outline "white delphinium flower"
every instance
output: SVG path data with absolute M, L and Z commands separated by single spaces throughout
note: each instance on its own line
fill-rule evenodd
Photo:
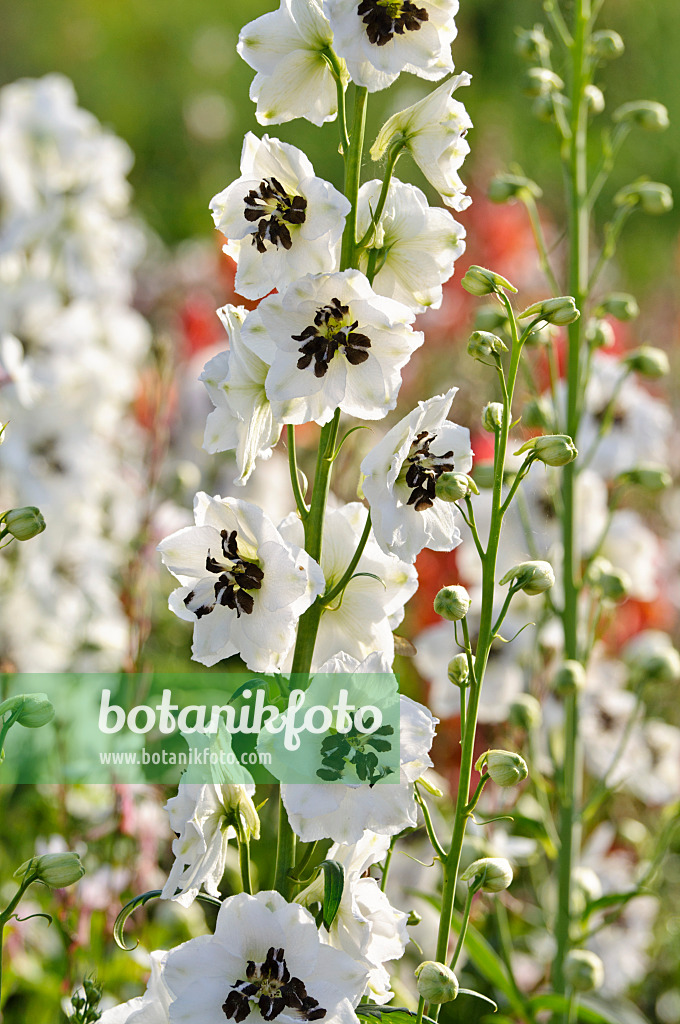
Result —
M 458 546 L 461 542 L 456 505 L 436 497 L 436 481 L 445 472 L 468 473 L 472 467 L 472 454 L 469 430 L 446 419 L 457 388 L 452 388 L 446 393 L 418 403 L 418 407 L 393 427 L 382 440 L 362 461 L 361 470 L 365 477 L 362 483 L 363 492 L 370 505 L 374 534 L 382 549 L 411 563 L 423 548 L 448 551 Z
M 250 87 L 250 97 L 257 105 L 256 117 L 260 124 L 282 123 L 302 116 L 318 126 L 337 117 L 337 87 L 328 59 L 334 36 L 319 0 L 281 0 L 279 9 L 265 14 L 244 26 L 239 36 L 238 53 L 257 73 Z M 338 62 L 340 74 L 346 82 L 348 76 L 343 62 Z
M 245 484 L 253 471 L 257 458 L 269 459 L 281 433 L 282 424 L 276 420 L 265 392 L 265 380 L 271 364 L 249 347 L 241 329 L 248 314 L 245 308 L 228 305 L 217 310 L 229 337 L 229 350 L 218 354 L 206 364 L 201 378 L 215 407 L 207 419 L 203 446 L 210 454 L 235 449 L 238 472 L 236 483 Z
M 210 666 L 239 652 L 251 671 L 277 672 L 294 642 L 298 617 L 324 589 L 324 578 L 319 566 L 299 547 L 287 541 L 258 507 L 237 499 L 213 497 L 199 491 L 194 502 L 195 525 L 174 533 L 159 544 L 162 560 L 182 585 L 170 595 L 169 607 L 181 618 L 194 623 L 193 659 Z
M 270 296 L 257 307 L 263 323 L 277 350 L 265 385 L 271 402 L 294 402 L 286 422 L 303 423 L 312 420 L 321 424 L 330 421 L 338 407 L 347 414 L 364 419 L 381 419 L 395 406 L 401 382 L 401 370 L 412 354 L 423 343 L 423 335 L 410 327 L 416 315 L 407 306 L 376 294 L 363 274 L 353 269 L 339 273 L 307 276 L 293 284 L 283 295 Z
M 344 869 L 344 888 L 339 908 L 329 932 L 324 932 L 330 945 L 343 950 L 354 959 L 365 963 L 369 967 L 368 989 L 372 1001 L 383 1004 L 393 996 L 389 986 L 389 976 L 383 964 L 401 958 L 409 938 L 407 928 L 408 914 L 393 908 L 376 880 L 367 873 L 370 866 L 385 860 L 390 844 L 390 837 L 367 831 L 356 844 L 333 844 L 326 857 L 341 863 Z M 303 905 L 310 906 L 323 900 L 323 875 L 320 874 L 295 900 Z
M 345 58 L 352 80 L 372 92 L 387 88 L 403 70 L 429 80 L 437 80 L 453 68 L 450 49 L 456 34 L 454 17 L 458 10 L 458 0 L 332 0 L 324 0 L 324 7 L 335 36 L 334 44 L 339 54 Z
M 329 183 L 315 176 L 313 165 L 302 151 L 293 146 L 265 136 L 260 140 L 251 132 L 245 136 L 241 160 L 241 176 L 211 200 L 210 207 L 216 227 L 229 239 L 223 250 L 237 262 L 235 290 L 248 299 L 260 298 L 272 290 L 285 288 L 304 273 L 320 273 L 334 270 L 337 259 L 337 247 L 343 231 L 345 218 L 350 209 L 350 202 Z
M 393 630 L 403 620 L 405 604 L 417 589 L 417 575 L 413 566 L 382 550 L 371 534 L 355 570 L 355 576 L 347 585 L 342 595 L 322 612 L 314 653 L 314 666 L 318 666 L 342 651 L 361 661 L 375 651 L 381 651 L 391 666 L 394 656 Z M 366 524 L 367 509 L 357 502 L 327 512 L 321 558 L 321 567 L 329 590 L 341 580 L 356 550 L 358 540 Z M 303 543 L 303 527 L 298 515 L 292 514 L 279 525 L 282 537 L 293 545 Z
M 616 568 L 624 570 L 630 578 L 629 596 L 642 601 L 653 601 L 658 593 L 658 583 L 664 557 L 660 539 L 643 521 L 639 514 L 631 509 L 622 509 L 614 512 L 606 537 L 600 550 L 601 555 L 609 560 Z
M 163 951 L 154 951 L 150 952 L 151 972 L 144 996 L 134 998 L 123 1004 L 104 1010 L 99 1020 L 99 1024 L 169 1024 L 169 1007 L 172 996 L 163 980 L 163 967 L 167 953 Z
M 30 361 L 25 359 L 23 346 L 15 336 L 10 334 L 5 334 L 0 337 L 0 389 L 12 388 L 17 401 L 21 406 L 28 408 L 32 407 L 40 394 L 40 387 L 34 379 L 34 370 Z
M 177 796 L 170 799 L 166 805 L 172 829 L 177 835 L 172 844 L 175 861 L 162 891 L 162 898 L 174 900 L 185 907 L 191 905 L 202 886 L 211 896 L 220 897 L 219 886 L 225 871 L 228 841 L 238 836 L 239 830 L 248 837 L 259 838 L 259 819 L 251 798 L 255 790 L 254 784 L 200 784 L 180 783 Z
M 407 149 L 428 181 L 439 193 L 445 204 L 459 211 L 467 208 L 472 200 L 465 193 L 465 187 L 457 173 L 470 149 L 464 135 L 473 126 L 463 104 L 452 98 L 451 94 L 456 87 L 469 85 L 471 78 L 464 72 L 447 81 L 420 101 L 390 117 L 382 127 L 370 152 L 374 161 L 379 160 L 391 146 L 399 145 Z
M 416 187 L 393 179 L 381 218 L 368 248 L 361 252 L 360 270 L 366 272 L 370 259 L 375 261 L 376 273 L 371 285 L 377 293 L 406 304 L 416 312 L 421 312 L 430 307 L 439 308 L 443 298 L 442 284 L 453 276 L 455 261 L 465 250 L 465 230 L 448 211 L 428 205 L 425 195 Z M 370 226 L 372 214 L 378 203 L 382 183 L 376 179 L 364 184 L 359 191 L 357 218 L 359 238 L 363 236 Z
M 324 1019 L 335 1024 L 358 1024 L 354 1010 L 365 987 L 367 972 L 363 965 L 355 962 L 345 953 L 321 942 L 312 914 L 298 904 L 290 904 L 276 891 L 262 891 L 254 896 L 243 893 L 226 898 L 218 912 L 214 934 L 193 939 L 169 951 L 163 967 L 163 980 L 172 994 L 169 1013 L 172 1024 L 214 1024 L 231 1018 L 238 1024 L 245 1021 L 277 1020 L 283 1024 L 297 1024 Z
M 304 842 L 330 837 L 338 843 L 352 844 L 359 841 L 366 829 L 389 837 L 418 822 L 413 784 L 433 765 L 428 753 L 434 737 L 437 722 L 428 709 L 405 696 L 400 696 L 400 784 L 388 783 L 375 785 L 334 783 L 324 784 L 281 784 L 281 795 L 291 826 Z M 379 653 L 372 654 L 361 662 L 343 653 L 319 668 L 318 673 L 385 673 L 391 671 L 391 660 Z

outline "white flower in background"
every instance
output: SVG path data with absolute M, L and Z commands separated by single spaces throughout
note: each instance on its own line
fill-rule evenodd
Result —
M 418 403 L 418 407 L 393 427 L 361 463 L 361 470 L 365 477 L 362 483 L 363 492 L 370 505 L 374 534 L 382 549 L 412 563 L 423 548 L 448 551 L 458 546 L 462 540 L 457 521 L 459 517 L 455 504 L 436 497 L 435 486 L 441 473 L 454 471 L 468 474 L 472 467 L 472 454 L 469 430 L 446 419 L 457 388 L 452 388 L 445 394 Z
M 24 357 L 24 350 L 20 341 L 11 334 L 5 334 L 0 339 L 0 389 L 12 387 L 18 404 L 28 409 L 34 405 L 40 393 L 40 386 L 35 382 L 33 366 Z
M 332 0 L 324 0 L 324 7 L 335 36 L 334 45 L 340 55 L 345 58 L 351 78 L 358 85 L 367 87 L 371 92 L 387 88 L 403 70 L 429 80 L 437 80 L 453 68 L 450 49 L 456 34 L 454 17 L 458 10 L 458 0 Z
M 416 312 L 422 312 L 429 307 L 439 308 L 443 297 L 442 284 L 453 276 L 455 261 L 465 250 L 465 230 L 445 209 L 429 207 L 425 196 L 418 188 L 393 179 L 382 215 L 369 248 L 362 251 L 360 269 L 366 273 L 370 256 L 375 252 L 376 274 L 371 285 L 377 293 L 404 303 Z M 363 236 L 371 224 L 372 211 L 376 209 L 382 183 L 376 179 L 364 184 L 360 190 L 357 215 L 359 238 Z
M 245 137 L 241 160 L 241 176 L 211 200 L 210 207 L 216 227 L 229 239 L 223 250 L 237 262 L 235 286 L 237 292 L 249 299 L 260 298 L 275 288 L 281 290 L 305 273 L 320 273 L 335 270 L 338 248 L 350 202 L 329 183 L 315 176 L 312 164 L 300 149 L 265 135 L 261 140 L 249 132 Z
M 374 161 L 379 160 L 391 145 L 400 144 L 408 150 L 426 178 L 439 193 L 445 204 L 459 211 L 467 208 L 472 200 L 465 194 L 465 187 L 457 173 L 470 149 L 464 136 L 473 125 L 463 104 L 452 98 L 451 93 L 459 86 L 467 86 L 472 79 L 464 72 L 447 81 L 420 101 L 390 117 L 382 127 L 370 152 Z
M 235 482 L 244 485 L 253 471 L 257 458 L 269 459 L 280 436 L 282 424 L 274 418 L 272 407 L 267 398 L 264 385 L 270 364 L 248 346 L 241 329 L 248 314 L 246 308 L 227 305 L 217 311 L 229 335 L 229 350 L 218 354 L 207 363 L 201 377 L 216 409 L 207 418 L 203 448 L 210 453 L 235 450 L 239 475 Z
M 277 672 L 294 642 L 298 617 L 324 589 L 324 578 L 318 565 L 299 547 L 286 541 L 260 508 L 237 499 L 213 497 L 199 491 L 194 504 L 195 526 L 180 530 L 161 542 L 159 546 L 163 561 L 182 585 L 170 595 L 169 607 L 181 618 L 194 623 L 193 659 L 209 666 L 238 653 L 251 671 Z
M 333 947 L 344 950 L 354 959 L 365 963 L 369 970 L 368 989 L 371 1000 L 383 1004 L 393 996 L 389 986 L 389 975 L 383 964 L 402 957 L 409 938 L 407 927 L 408 914 L 393 908 L 376 880 L 367 873 L 370 866 L 385 860 L 390 844 L 390 837 L 367 831 L 355 845 L 333 844 L 326 856 L 342 864 L 344 869 L 344 889 L 339 909 L 329 931 L 321 933 Z M 310 906 L 323 900 L 323 877 L 321 873 L 295 900 L 303 905 Z
M 302 1021 L 326 1020 L 335 1024 L 358 1024 L 354 1009 L 366 985 L 366 969 L 344 953 L 322 942 L 311 914 L 298 904 L 289 904 L 275 891 L 261 891 L 255 897 L 242 893 L 225 899 L 217 916 L 214 934 L 193 939 L 169 951 L 163 967 L 163 980 L 171 992 L 170 1019 L 173 1024 L 216 1024 L 229 1018 L 240 1024 L 244 1021 L 278 1020 L 282 1024 L 298 1024 Z
M 163 951 L 154 951 L 150 953 L 151 973 L 145 994 L 140 997 L 136 997 L 123 1004 L 104 1010 L 99 1020 L 99 1024 L 169 1024 L 169 1007 L 172 996 L 163 980 L 163 966 L 167 953 Z
M 267 13 L 244 26 L 239 36 L 238 53 L 257 73 L 250 87 L 250 97 L 257 105 L 256 117 L 260 124 L 283 123 L 302 116 L 318 126 L 337 117 L 337 95 L 336 82 L 324 53 L 328 53 L 333 41 L 333 32 L 318 0 L 282 0 L 278 10 Z
M 641 601 L 652 601 L 658 596 L 658 582 L 664 558 L 661 541 L 658 536 L 647 527 L 638 513 L 630 509 L 622 509 L 615 512 L 600 552 L 602 556 L 609 560 L 616 568 L 624 570 L 630 578 L 629 596 Z
M 175 861 L 162 891 L 162 898 L 174 900 L 186 907 L 191 905 L 202 886 L 210 895 L 220 898 L 219 888 L 226 866 L 228 841 L 238 836 L 237 825 L 248 837 L 259 838 L 259 820 L 251 798 L 255 790 L 254 784 L 209 784 L 203 785 L 180 783 L 177 796 L 170 799 L 166 805 L 172 829 L 177 835 L 172 844 Z
M 367 784 L 281 784 L 281 795 L 291 826 L 300 838 L 306 842 L 329 837 L 338 843 L 358 843 L 366 829 L 389 837 L 418 822 L 413 784 L 433 765 L 428 753 L 433 742 L 437 722 L 428 709 L 407 697 L 400 696 L 400 783 L 379 783 L 372 787 Z M 332 659 L 318 669 L 318 673 L 385 673 L 391 671 L 391 660 L 379 653 L 372 654 L 361 662 L 343 653 Z
M 354 269 L 326 275 L 309 275 L 296 282 L 282 295 L 270 296 L 257 308 L 263 323 L 277 350 L 266 383 L 266 390 L 271 402 L 296 402 L 286 421 L 297 423 L 312 421 L 322 424 L 331 420 L 337 407 L 347 414 L 363 419 L 381 419 L 395 406 L 401 382 L 401 370 L 412 354 L 423 343 L 423 335 L 410 327 L 416 316 L 407 306 L 376 294 L 363 274 Z
M 393 630 L 403 620 L 405 604 L 417 589 L 417 575 L 414 567 L 393 555 L 384 553 L 371 533 L 355 571 L 355 577 L 349 582 L 342 595 L 322 612 L 314 653 L 314 667 L 343 652 L 360 661 L 379 650 L 391 666 L 394 656 Z M 321 558 L 321 565 L 328 591 L 341 580 L 354 554 L 366 522 L 367 508 L 356 502 L 327 512 Z M 288 543 L 302 545 L 303 527 L 298 515 L 292 514 L 279 525 L 281 534 Z

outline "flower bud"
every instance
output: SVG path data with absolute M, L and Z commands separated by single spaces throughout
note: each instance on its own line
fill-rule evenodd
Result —
M 654 346 L 643 345 L 631 352 L 622 359 L 622 363 L 632 370 L 649 379 L 658 379 L 667 375 L 670 371 L 669 359 L 665 351 Z
M 434 600 L 434 610 L 436 614 L 449 621 L 458 621 L 466 616 L 471 603 L 471 599 L 466 589 L 460 585 L 453 585 L 440 589 Z
M 501 331 L 509 332 L 510 326 L 506 313 L 498 305 L 483 305 L 478 308 L 475 315 L 474 325 L 476 330 L 480 331 L 495 332 Z
M 592 52 L 595 57 L 601 60 L 613 59 L 622 55 L 625 49 L 622 37 L 616 32 L 612 30 L 601 30 L 593 33 L 591 37 Z
M 549 323 L 558 326 L 563 326 L 571 323 L 578 319 L 580 314 L 576 307 L 572 296 L 561 296 L 556 298 L 543 300 L 535 303 L 518 315 L 518 319 L 539 317 Z
M 45 693 L 35 693 L 17 695 L 8 699 L 0 704 L 0 716 L 7 712 L 16 714 L 15 722 L 27 728 L 38 728 L 46 724 L 54 718 L 55 712 L 54 706 Z
M 571 893 L 572 911 L 580 917 L 586 909 L 588 903 L 598 899 L 602 896 L 602 885 L 598 876 L 593 869 L 582 866 L 576 866 L 572 872 L 572 882 Z
M 604 981 L 604 967 L 600 958 L 594 953 L 588 950 L 576 949 L 568 953 L 564 963 L 564 976 L 568 985 L 577 992 L 585 992 L 600 988 Z
M 444 472 L 437 480 L 435 486 L 435 496 L 447 502 L 454 502 L 467 497 L 472 493 L 479 494 L 479 490 L 474 480 L 466 474 L 458 472 Z
M 418 966 L 415 971 L 418 992 L 427 1002 L 439 1004 L 451 1001 L 457 997 L 459 989 L 459 983 L 453 971 L 445 964 L 432 961 L 425 961 Z
M 499 749 L 491 749 L 482 754 L 478 759 L 475 765 L 475 769 L 480 772 L 486 771 L 494 783 L 504 788 L 514 786 L 528 777 L 528 768 L 526 762 L 518 753 Z
M 612 115 L 614 122 L 619 123 L 626 122 L 648 131 L 662 131 L 669 127 L 669 120 L 667 108 L 658 102 L 641 100 L 626 103 L 617 108 Z
M 552 426 L 554 422 L 554 409 L 551 401 L 545 394 L 528 401 L 524 407 L 522 414 L 522 422 L 526 427 L 534 429 L 539 428 L 548 428 Z
M 451 683 L 461 688 L 467 687 L 469 680 L 469 666 L 467 656 L 463 653 L 459 653 L 448 663 L 448 678 Z
M 543 194 L 541 188 L 532 180 L 523 176 L 506 173 L 495 176 L 489 184 L 488 195 L 493 202 L 502 203 L 512 200 L 539 199 Z
M 40 881 L 52 888 L 63 888 L 75 883 L 86 873 L 77 853 L 70 852 L 47 854 L 33 858 L 22 865 L 14 874 L 14 878 L 29 879 L 33 881 Z
M 621 473 L 616 477 L 615 484 L 641 487 L 651 492 L 656 492 L 668 489 L 672 483 L 672 476 L 664 466 L 646 466 L 636 467 Z
M 585 669 L 581 663 L 572 659 L 567 659 L 558 667 L 552 677 L 551 684 L 553 690 L 559 697 L 565 697 L 580 692 L 585 688 L 586 682 L 586 676 Z
M 631 578 L 625 570 L 613 566 L 607 559 L 599 557 L 593 560 L 587 574 L 586 579 L 591 587 L 600 591 L 603 599 L 614 602 L 623 601 L 629 594 L 632 584 Z
M 516 44 L 516 49 L 519 55 L 526 59 L 541 62 L 549 56 L 552 44 L 545 34 L 543 26 L 537 23 L 532 29 L 521 29 L 517 30 L 518 37 Z
M 619 190 L 614 197 L 614 204 L 619 207 L 624 206 L 634 207 L 639 205 L 644 212 L 651 215 L 659 215 L 670 211 L 673 207 L 673 199 L 672 192 L 669 186 L 658 182 L 642 181 L 627 186 Z
M 513 875 L 510 863 L 505 858 L 483 858 L 473 862 L 460 876 L 461 880 L 469 883 L 470 888 L 490 893 L 500 892 L 507 888 L 512 883 Z
M 615 333 L 610 323 L 606 320 L 599 318 L 589 318 L 586 328 L 585 338 L 588 345 L 593 349 L 610 348 L 615 344 Z
M 479 359 L 488 359 L 490 356 L 499 355 L 503 352 L 507 351 L 507 347 L 503 341 L 495 335 L 485 331 L 475 331 L 470 337 L 468 342 L 467 351 L 472 358 Z
M 623 656 L 630 667 L 633 675 L 641 681 L 675 682 L 680 679 L 680 654 L 672 645 L 670 637 L 665 633 L 655 630 L 644 630 L 626 645 Z
M 518 291 L 513 285 L 500 275 L 488 269 L 474 265 L 469 267 L 461 282 L 462 286 L 471 294 L 478 296 L 494 293 L 500 293 L 504 288 L 514 293 Z
M 547 123 L 554 123 L 556 119 L 555 110 L 556 106 L 560 105 L 565 108 L 567 102 L 566 98 L 562 93 L 555 92 L 538 95 L 533 101 L 531 109 L 533 114 L 541 121 Z
M 527 452 L 531 452 L 535 458 L 547 465 L 558 467 L 568 464 L 577 457 L 578 451 L 569 435 L 544 435 L 532 438 L 526 442 L 513 454 L 517 455 Z
M 26 541 L 36 536 L 44 531 L 47 526 L 39 508 L 32 506 L 8 510 L 2 519 L 7 530 L 14 538 L 20 541 Z
M 512 725 L 522 729 L 526 732 L 530 732 L 540 727 L 542 719 L 542 713 L 540 703 L 533 695 L 526 693 L 520 693 L 511 705 L 509 712 L 509 720 Z
M 610 315 L 621 321 L 629 321 L 635 319 L 639 314 L 639 307 L 635 297 L 627 293 L 610 293 L 598 306 L 595 312 L 599 316 L 606 315 Z
M 584 88 L 584 98 L 586 102 L 589 115 L 601 114 L 605 107 L 605 100 L 603 92 L 596 85 L 590 84 Z
M 500 581 L 500 586 L 511 582 L 514 590 L 522 590 L 530 596 L 541 594 L 551 588 L 555 582 L 554 571 L 548 562 L 540 560 L 520 562 L 506 573 Z
M 503 421 L 503 404 L 496 402 L 491 402 L 484 406 L 482 414 L 482 425 L 485 430 L 491 433 L 495 433 L 501 429 Z
M 564 91 L 564 82 L 559 76 L 549 69 L 542 67 L 531 67 L 526 73 L 524 77 L 524 90 L 527 95 L 533 97 L 544 96 L 552 93 Z

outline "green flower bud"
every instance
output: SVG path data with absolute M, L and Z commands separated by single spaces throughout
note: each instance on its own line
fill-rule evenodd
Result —
M 526 73 L 524 77 L 524 90 L 526 95 L 534 97 L 543 96 L 564 90 L 564 82 L 559 76 L 547 68 L 541 67 L 531 67 Z
M 586 341 L 590 347 L 595 349 L 606 348 L 611 348 L 615 342 L 615 334 L 611 325 L 608 321 L 598 318 L 590 318 L 587 323 L 585 335 Z
M 617 108 L 612 115 L 614 122 L 619 123 L 626 122 L 648 131 L 662 131 L 669 127 L 669 120 L 667 108 L 658 102 L 641 100 L 626 103 Z
M 605 600 L 616 602 L 624 600 L 629 594 L 632 584 L 629 574 L 624 570 L 613 566 L 607 559 L 599 557 L 593 560 L 587 574 L 586 579 L 591 588 L 598 590 Z
M 485 360 L 492 356 L 500 354 L 508 350 L 506 345 L 500 338 L 495 335 L 485 331 L 476 331 L 471 334 L 468 342 L 467 351 L 472 358 Z
M 658 379 L 667 375 L 670 371 L 670 366 L 667 354 L 661 349 L 653 346 L 643 345 L 631 352 L 622 359 L 622 363 L 632 370 L 649 379 Z
M 0 716 L 8 712 L 12 714 L 16 713 L 15 723 L 20 724 L 27 728 L 38 728 L 46 724 L 54 718 L 55 712 L 54 706 L 45 693 L 35 693 L 17 695 L 8 699 L 0 704 Z
M 502 891 L 509 887 L 513 879 L 513 872 L 510 864 L 505 858 L 483 858 L 473 862 L 460 876 L 461 880 L 469 882 L 469 887 L 479 891 L 494 893 Z
M 551 684 L 553 690 L 559 697 L 565 697 L 580 692 L 585 688 L 586 682 L 586 676 L 585 669 L 581 663 L 572 659 L 567 659 L 558 667 L 552 677 Z
M 504 288 L 514 293 L 518 291 L 513 285 L 500 275 L 488 269 L 474 265 L 469 267 L 461 282 L 462 286 L 471 294 L 478 296 L 494 293 L 500 293 Z
M 667 683 L 679 681 L 680 677 L 680 654 L 672 645 L 670 637 L 661 631 L 647 630 L 639 634 L 626 646 L 623 656 L 630 668 L 634 679 Z
M 616 58 L 622 55 L 625 49 L 622 37 L 616 32 L 612 30 L 600 30 L 592 34 L 591 41 L 593 55 L 600 60 L 607 60 Z
M 32 859 L 24 863 L 14 874 L 14 878 L 27 879 L 34 881 L 40 881 L 52 888 L 63 888 L 75 883 L 86 873 L 77 853 L 69 852 L 46 854 Z
M 580 314 L 576 307 L 572 296 L 561 296 L 556 298 L 543 300 L 535 303 L 518 315 L 519 319 L 539 317 L 549 323 L 558 326 L 564 326 L 577 320 Z
M 552 402 L 547 396 L 543 395 L 536 398 L 529 400 L 524 407 L 522 414 L 522 422 L 526 427 L 534 429 L 539 428 L 548 428 L 553 425 L 555 417 Z
M 510 724 L 529 732 L 539 728 L 542 720 L 542 713 L 540 703 L 533 695 L 526 693 L 520 693 L 510 706 L 509 717 Z
M 33 506 L 10 509 L 2 518 L 8 532 L 17 540 L 24 541 L 31 539 L 44 531 L 47 525 L 39 509 Z
M 484 406 L 482 414 L 482 425 L 485 430 L 491 433 L 495 433 L 501 429 L 503 421 L 503 404 L 496 402 L 491 402 Z
M 479 490 L 474 480 L 469 476 L 463 473 L 455 472 L 444 472 L 437 480 L 435 486 L 435 496 L 447 502 L 454 502 L 467 497 L 472 493 L 479 494 Z
M 560 93 L 552 92 L 554 93 L 546 93 L 535 97 L 532 104 L 531 110 L 535 117 L 545 123 L 554 123 L 556 119 L 555 108 L 557 105 L 566 106 L 566 98 Z
M 580 917 L 586 909 L 588 903 L 600 898 L 603 892 L 600 880 L 595 871 L 586 867 L 578 866 L 573 869 L 572 874 L 571 900 L 573 913 Z
M 459 989 L 459 983 L 454 973 L 447 965 L 432 961 L 425 961 L 418 966 L 415 971 L 418 992 L 427 1002 L 439 1004 L 451 1001 L 457 997 Z
M 605 107 L 605 101 L 604 94 L 597 86 L 590 84 L 585 87 L 584 91 L 584 95 L 589 115 L 601 114 Z
M 434 610 L 436 614 L 449 621 L 458 621 L 465 617 L 471 604 L 471 599 L 466 589 L 460 585 L 453 585 L 440 589 L 434 600 Z
M 515 590 L 522 590 L 529 595 L 533 596 L 543 593 L 552 587 L 556 581 L 553 570 L 548 562 L 540 560 L 520 562 L 506 573 L 500 581 L 500 586 L 511 582 Z
M 519 55 L 526 59 L 541 62 L 549 56 L 552 44 L 545 34 L 542 24 L 537 24 L 531 29 L 517 29 L 517 36 L 516 49 Z
M 569 435 L 545 435 L 532 438 L 521 446 L 514 454 L 518 455 L 527 452 L 531 452 L 535 458 L 547 465 L 558 467 L 564 466 L 574 460 L 579 453 Z
M 614 197 L 614 205 L 619 206 L 635 206 L 639 205 L 644 212 L 651 215 L 659 215 L 670 211 L 673 207 L 673 199 L 672 192 L 669 186 L 658 182 L 642 181 L 627 186 L 619 190 Z
M 641 487 L 651 492 L 656 492 L 668 489 L 672 483 L 672 476 L 664 466 L 653 466 L 636 467 L 621 473 L 615 478 L 617 484 Z
M 493 202 L 502 203 L 512 200 L 539 199 L 543 193 L 537 183 L 523 176 L 506 173 L 495 176 L 489 184 L 488 195 Z
M 487 751 L 479 757 L 475 765 L 476 770 L 480 772 L 486 771 L 494 783 L 504 788 L 514 786 L 528 777 L 528 768 L 526 762 L 518 753 L 499 749 L 492 749 Z
M 496 332 L 501 331 L 509 332 L 510 326 L 507 316 L 500 306 L 492 305 L 483 305 L 477 309 L 474 322 L 476 331 L 485 332 Z
M 564 963 L 564 976 L 569 986 L 578 992 L 586 992 L 600 988 L 604 981 L 604 967 L 602 962 L 596 954 L 588 950 L 578 949 L 569 951 Z
M 467 687 L 469 680 L 469 668 L 467 656 L 463 653 L 459 653 L 448 663 L 448 678 L 451 683 L 461 688 Z
M 598 316 L 610 315 L 621 321 L 629 321 L 635 319 L 639 314 L 639 307 L 635 298 L 631 295 L 627 293 L 611 293 L 600 303 L 595 311 Z

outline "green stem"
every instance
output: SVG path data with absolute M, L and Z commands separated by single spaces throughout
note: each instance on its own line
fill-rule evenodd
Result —
M 332 47 L 328 46 L 323 52 L 323 55 L 330 68 L 336 82 L 338 115 L 338 124 L 340 136 L 340 145 L 343 156 L 347 154 L 350 144 L 346 122 L 345 86 L 342 76 L 342 71 L 339 60 Z
M 560 286 L 552 269 L 543 231 L 535 201 L 531 195 L 522 198 L 528 214 L 539 258 L 539 262 L 545 276 L 555 296 L 559 295 L 561 291 Z
M 274 888 L 287 899 L 290 897 L 293 884 L 289 874 L 295 860 L 296 846 L 296 836 L 289 823 L 283 802 L 279 793 L 279 811 L 275 876 Z
M 386 888 L 389 870 L 392 858 L 394 852 L 396 839 L 393 837 L 391 841 L 387 852 L 384 866 L 381 879 L 380 888 L 382 892 L 385 892 Z
M 340 271 L 354 267 L 356 248 L 357 208 L 357 198 L 360 185 L 368 91 L 365 87 L 356 87 L 354 119 L 350 144 L 345 165 L 345 194 L 352 204 L 346 221 L 342 241 Z
M 367 515 L 366 522 L 356 550 L 348 566 L 340 580 L 330 591 L 324 595 L 323 600 L 325 605 L 329 605 L 334 599 L 342 593 L 351 580 L 361 558 L 370 535 L 372 524 L 370 510 Z
M 24 893 L 30 884 L 35 880 L 35 876 L 28 878 L 25 877 L 16 893 L 8 905 L 0 914 L 0 1021 L 2 1021 L 2 971 L 3 949 L 4 928 L 14 913 Z
M 303 520 L 307 517 L 309 511 L 300 487 L 299 472 L 297 464 L 297 460 L 295 436 L 295 427 L 290 423 L 287 428 L 289 466 L 291 479 L 291 483 L 297 508 L 300 515 Z
M 253 892 L 251 874 L 249 841 L 245 838 L 239 838 L 239 864 L 243 891 L 251 896 Z
M 419 1000 L 417 1011 L 417 1015 L 415 1024 L 422 1024 L 423 1017 L 425 1005 L 425 999 L 421 996 Z
M 303 855 L 290 873 L 296 882 L 305 876 L 305 872 L 313 857 L 317 847 L 317 841 L 312 841 L 306 845 Z
M 363 236 L 356 244 L 356 249 L 361 250 L 367 247 L 372 239 L 383 212 L 389 191 L 394 169 L 398 159 L 401 154 L 404 143 L 390 148 L 386 166 L 385 175 L 376 207 L 372 214 L 371 221 L 368 228 Z
M 414 787 L 414 792 L 415 798 L 421 809 L 427 833 L 434 850 L 438 857 L 443 860 L 446 856 L 446 852 L 439 841 L 434 828 L 429 810 L 416 783 Z
M 456 964 L 463 947 L 466 935 L 473 898 L 475 893 L 473 887 L 469 887 L 467 892 L 465 905 L 464 907 L 460 929 L 456 946 L 449 965 L 451 970 L 454 970 Z
M 480 798 L 487 781 L 488 781 L 490 777 L 488 773 L 484 772 L 481 777 L 475 791 L 466 808 L 467 815 L 470 815 L 475 808 Z

